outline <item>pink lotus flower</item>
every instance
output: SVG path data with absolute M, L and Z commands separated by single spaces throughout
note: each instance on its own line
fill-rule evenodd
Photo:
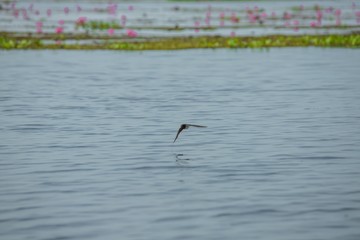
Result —
M 43 25 L 43 22 L 39 21 L 37 22 L 36 23 L 36 27 L 40 27 L 40 29 Z
M 205 19 L 205 23 L 208 27 L 210 24 L 210 19 L 211 18 L 207 17 Z
M 249 13 L 248 14 L 248 19 L 250 23 L 256 23 L 257 17 L 256 15 L 251 12 Z
M 329 7 L 325 9 L 326 14 L 327 13 L 329 13 L 333 12 L 334 8 L 333 10 L 333 7 Z
M 323 16 L 323 14 L 321 10 L 318 10 L 316 14 L 316 18 L 317 18 L 318 25 L 321 25 L 322 20 Z
M 82 10 L 82 9 L 78 4 L 77 6 L 77 12 L 81 12 Z
M 268 16 L 266 12 L 262 12 L 264 13 L 261 13 L 260 18 L 261 16 L 261 19 L 265 20 Z
M 200 24 L 200 22 L 199 21 L 195 21 L 194 25 L 195 27 L 195 32 L 198 33 L 200 29 L 199 30 Z
M 47 15 L 49 18 L 52 14 L 52 10 L 51 9 L 47 9 Z
M 43 23 L 41 21 L 37 21 L 39 22 L 36 22 L 36 32 L 38 33 L 42 33 L 42 31 Z
M 339 17 L 341 14 L 341 9 L 336 9 L 334 15 L 335 13 L 335 16 Z
M 22 9 L 22 15 L 24 20 L 30 20 L 30 18 L 29 17 L 26 9 Z
M 131 5 L 129 5 L 128 8 L 129 11 L 133 11 L 134 9 L 135 8 Z
M 299 30 L 299 21 L 298 20 L 294 20 L 293 23 L 295 33 L 296 32 Z
M 313 27 L 313 28 L 318 27 L 318 23 L 314 21 L 312 21 L 311 23 L 310 21 L 310 26 Z
M 63 33 L 63 27 L 59 26 L 60 27 L 56 27 L 55 31 L 58 35 L 59 34 Z
M 126 32 L 127 36 L 130 37 L 137 37 L 138 35 L 138 34 L 135 30 L 129 29 L 127 29 Z
M 113 36 L 115 32 L 114 29 L 110 28 L 111 29 L 107 29 L 109 30 L 107 31 L 109 36 Z
M 76 25 L 79 26 L 83 26 L 86 22 L 87 18 L 82 16 L 83 17 L 79 17 L 76 21 Z
M 121 23 L 123 27 L 126 25 L 127 18 L 126 15 L 122 15 L 121 18 Z
M 16 18 L 20 17 L 19 16 L 19 10 L 14 10 L 13 12 L 13 16 Z
M 109 14 L 114 15 L 116 15 L 117 9 L 117 4 L 111 4 L 107 7 L 109 8 L 107 9 Z
M 340 9 L 336 9 L 334 15 L 335 13 L 336 19 L 336 25 L 341 25 L 341 17 L 340 19 L 341 15 L 341 10 Z
M 292 15 L 289 13 L 285 11 L 283 15 L 283 19 L 288 20 L 292 18 Z
M 60 25 L 64 25 L 65 21 L 63 20 L 59 20 L 58 23 Z
M 360 24 L 360 11 L 358 11 L 355 13 L 356 17 L 357 23 Z
M 225 17 L 225 13 L 224 12 L 220 12 L 219 17 L 220 19 L 224 19 Z
M 231 16 L 231 22 L 234 23 L 239 23 L 240 22 L 240 18 L 236 16 L 236 14 L 234 11 Z
M 64 9 L 64 13 L 67 14 L 71 11 L 70 10 L 69 7 L 65 7 Z
M 236 35 L 234 31 L 233 30 L 230 34 L 231 37 L 235 37 Z

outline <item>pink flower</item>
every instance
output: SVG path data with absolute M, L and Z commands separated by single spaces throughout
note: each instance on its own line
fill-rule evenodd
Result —
M 39 21 L 37 22 L 36 23 L 36 27 L 40 27 L 40 29 L 43 25 L 43 22 Z
M 341 9 L 336 9 L 335 12 L 335 16 L 338 16 L 338 18 L 341 14 Z
M 266 19 L 268 17 L 266 12 L 264 12 L 259 16 L 263 19 Z
M 210 24 L 210 19 L 211 18 L 207 17 L 205 19 L 205 24 L 209 26 Z
M 340 9 L 336 9 L 334 15 L 335 13 L 336 19 L 336 25 L 341 25 L 341 19 L 340 18 L 341 14 L 341 10 Z
M 47 15 L 49 18 L 52 14 L 52 10 L 51 9 L 47 9 Z
M 219 17 L 220 19 L 224 19 L 225 17 L 225 13 L 224 12 L 220 12 Z
M 241 18 L 237 17 L 235 12 L 233 12 L 231 16 L 231 22 L 234 23 L 239 23 L 240 19 Z
M 135 8 L 131 5 L 129 5 L 128 8 L 129 11 L 133 11 L 134 9 Z
M 78 25 L 83 26 L 86 22 L 87 18 L 82 16 L 83 17 L 79 17 L 76 21 L 76 25 L 77 25 L 80 26 Z
M 195 31 L 196 33 L 199 32 L 200 22 L 199 21 L 195 21 L 194 25 L 195 27 Z
M 121 23 L 123 27 L 126 25 L 127 17 L 124 15 L 122 15 L 121 18 Z
M 58 23 L 60 25 L 64 25 L 65 21 L 64 23 L 64 20 L 59 20 Z
M 138 34 L 135 30 L 129 29 L 127 29 L 126 32 L 127 36 L 130 37 L 137 37 L 138 35 Z
M 110 4 L 108 7 L 108 13 L 112 15 L 115 15 L 117 11 L 117 4 Z
M 251 12 L 249 13 L 248 14 L 248 19 L 250 23 L 256 23 L 257 16 Z
M 236 35 L 234 31 L 233 30 L 230 34 L 231 37 L 235 37 L 235 35 Z
M 294 31 L 297 32 L 299 29 L 299 21 L 298 20 L 294 20 L 293 23 L 294 27 Z
M 41 21 L 37 21 L 39 22 L 36 22 L 36 32 L 38 33 L 42 33 L 42 29 L 43 23 Z
M 22 9 L 22 13 L 24 21 L 25 20 L 30 20 L 30 18 L 29 17 L 26 9 Z
M 69 7 L 65 7 L 64 9 L 64 13 L 67 14 L 71 11 L 70 10 Z
M 108 34 L 109 36 L 113 36 L 115 31 L 113 31 L 115 30 L 111 28 L 109 29 L 108 30 Z
M 56 27 L 55 31 L 58 35 L 59 34 L 63 33 L 63 27 L 59 26 L 60 27 Z
M 19 16 L 19 10 L 15 9 L 13 12 L 13 16 L 16 18 L 20 17 Z
M 292 18 L 292 15 L 289 13 L 285 11 L 283 15 L 283 19 L 288 20 Z
M 326 11 L 324 12 L 329 13 L 333 12 L 333 7 L 329 7 L 324 10 Z
M 77 12 L 83 11 L 82 10 L 82 9 L 78 4 L 77 6 Z
M 358 11 L 354 14 L 356 15 L 357 23 L 360 24 L 360 11 Z
M 321 10 L 318 10 L 316 14 L 316 18 L 317 18 L 318 25 L 321 25 L 321 21 L 322 21 L 323 14 Z
M 318 26 L 317 22 L 313 21 L 311 23 L 310 21 L 310 26 L 313 27 L 317 27 Z

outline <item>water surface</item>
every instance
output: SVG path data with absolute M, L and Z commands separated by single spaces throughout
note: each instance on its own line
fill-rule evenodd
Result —
M 275 49 L 267 50 L 208 50 L 129 52 L 95 51 L 2 51 L 0 55 L 0 182 L 0 235 L 5 239 L 263 239 L 360 239 L 360 160 L 360 112 L 359 51 L 351 49 L 297 48 Z M 172 143 L 179 125 L 184 122 L 209 126 L 204 129 L 196 128 L 185 130 L 174 144 Z

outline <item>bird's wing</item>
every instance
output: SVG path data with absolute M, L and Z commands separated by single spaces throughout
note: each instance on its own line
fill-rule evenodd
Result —
M 198 125 L 188 124 L 186 125 L 194 127 L 206 128 L 207 126 Z
M 173 143 L 174 143 L 183 129 L 184 129 L 186 128 L 181 126 L 178 131 Z

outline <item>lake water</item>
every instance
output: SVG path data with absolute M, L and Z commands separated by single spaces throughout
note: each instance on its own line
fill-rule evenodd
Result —
M 281 239 L 360 240 L 360 55 L 358 49 L 316 48 L 275 48 L 268 50 L 200 50 L 132 52 L 100 51 L 0 51 L 0 237 L 7 240 L 28 239 L 156 239 L 160 240 L 191 239 Z M 208 128 L 191 128 L 183 131 L 174 144 L 174 138 L 181 123 L 204 124 Z

